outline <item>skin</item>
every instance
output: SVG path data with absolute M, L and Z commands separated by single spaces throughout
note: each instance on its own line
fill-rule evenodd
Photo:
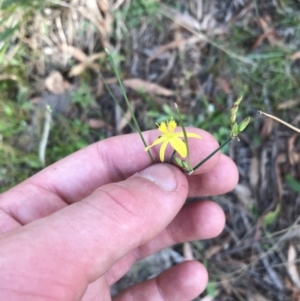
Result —
M 222 231 L 225 220 L 223 212 L 217 204 L 207 201 L 185 204 L 186 197 L 222 194 L 233 189 L 238 179 L 238 174 L 235 164 L 227 157 L 218 153 L 191 176 L 186 176 L 177 168 L 169 164 L 161 163 L 152 165 L 137 133 L 107 139 L 89 146 L 53 164 L 0 196 L 0 300 L 13 301 L 19 300 L 26 301 L 111 300 L 109 287 L 124 275 L 136 261 L 146 257 L 163 248 L 185 241 L 212 238 Z M 177 300 L 183 301 L 193 299 L 205 289 L 208 277 L 205 268 L 197 261 L 187 261 L 166 271 L 155 278 L 133 286 L 114 298 L 115 301 L 154 300 L 158 301 Z M 202 140 L 190 139 L 191 158 L 193 166 L 219 146 L 214 138 L 204 130 L 186 129 L 202 136 Z M 143 133 L 149 146 L 158 137 L 159 132 L 155 130 Z M 152 148 L 152 152 L 158 163 L 159 146 Z M 172 150 L 167 148 L 166 159 L 170 156 Z

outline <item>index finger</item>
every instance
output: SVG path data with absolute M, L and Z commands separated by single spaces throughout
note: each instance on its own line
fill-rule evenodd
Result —
M 17 186 L 19 188 L 29 183 L 43 188 L 58 195 L 68 203 L 72 203 L 78 201 L 92 193 L 98 187 L 108 183 L 120 181 L 125 179 L 137 172 L 144 169 L 151 164 L 148 154 L 145 152 L 143 144 L 138 133 L 112 137 L 93 144 L 51 165 Z M 208 133 L 202 130 L 193 128 L 193 132 L 198 134 L 203 138 L 200 140 L 191 138 L 189 141 L 192 164 L 196 164 L 218 147 L 217 141 Z M 197 173 L 205 172 L 211 169 L 217 162 L 219 158 L 217 154 L 198 170 Z M 155 130 L 142 133 L 148 145 L 158 137 L 159 132 Z M 158 163 L 158 156 L 159 146 L 150 150 Z M 172 152 L 172 149 L 167 149 L 167 159 Z
M 96 188 L 108 183 L 121 181 L 142 170 L 151 164 L 150 159 L 138 134 L 131 134 L 113 137 L 93 144 L 53 164 L 40 172 L 28 180 L 29 181 L 55 193 L 62 197 L 66 202 L 71 203 L 81 200 L 93 192 Z M 190 149 L 192 164 L 195 165 L 218 147 L 217 141 L 208 132 L 198 129 L 193 129 L 193 131 L 201 136 L 202 140 L 194 139 L 189 139 Z M 218 161 L 219 155 L 215 156 L 199 169 L 196 173 L 203 173 L 213 168 Z M 149 145 L 159 136 L 159 132 L 155 130 L 142 133 L 148 145 Z M 159 151 L 160 145 L 158 147 L 151 149 L 155 162 L 159 161 Z M 171 156 L 172 150 L 171 148 L 167 150 L 166 158 Z
M 112 137 L 93 144 L 53 164 L 0 196 L 0 230 L 5 232 L 22 225 L 52 213 L 70 204 L 81 200 L 88 196 L 97 188 L 108 183 L 121 181 L 142 170 L 151 164 L 150 159 L 138 134 L 136 133 L 125 135 Z M 207 132 L 193 127 L 191 130 L 200 135 L 203 139 L 189 139 L 190 152 L 193 166 L 195 165 L 218 147 L 217 141 Z M 204 173 L 212 169 L 217 163 L 219 159 L 219 154 L 217 154 L 199 168 L 195 174 Z M 159 135 L 158 130 L 153 130 L 142 133 L 149 146 Z M 159 146 L 150 149 L 157 163 L 159 160 Z M 172 152 L 172 148 L 168 148 L 165 158 L 169 158 Z

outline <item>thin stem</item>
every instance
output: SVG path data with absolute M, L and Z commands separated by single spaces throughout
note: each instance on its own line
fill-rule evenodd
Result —
M 171 164 L 173 158 L 176 153 L 176 151 L 174 150 L 171 156 L 168 161 L 169 164 Z
M 179 118 L 180 125 L 182 129 L 184 136 L 184 141 L 186 145 L 187 151 L 187 160 L 188 165 L 192 172 L 192 170 L 190 161 L 190 157 L 188 141 L 186 132 L 185 127 L 178 108 L 178 105 L 176 103 L 174 104 Z
M 194 171 L 204 164 L 207 161 L 221 149 L 229 143 L 234 138 L 230 137 L 225 141 L 225 142 L 221 144 L 218 148 L 209 155 L 193 168 Z
M 258 114 L 260 114 L 272 119 L 277 121 L 292 129 L 297 132 L 300 133 L 300 129 L 299 129 L 284 121 L 279 118 L 274 116 L 261 111 L 258 111 Z
M 125 118 L 126 118 L 126 115 L 124 111 L 120 105 L 119 102 L 108 85 L 106 81 L 101 72 L 99 72 L 99 75 L 110 95 L 113 99 L 115 103 L 119 108 Z M 133 129 L 134 131 L 134 129 L 133 125 L 132 125 L 130 120 L 127 119 L 129 125 L 132 131 Z
M 122 91 L 122 93 L 133 120 L 137 130 L 138 130 L 140 137 L 145 147 L 147 147 L 147 144 L 143 136 L 140 128 L 138 123 L 136 119 L 133 111 L 129 101 L 126 94 L 124 86 L 122 82 L 117 68 L 110 52 L 109 49 L 105 48 L 106 52 L 108 55 L 109 60 L 113 68 L 115 74 L 117 78 Z M 150 151 L 149 150 L 147 151 L 152 162 L 153 163 L 155 163 L 154 159 Z

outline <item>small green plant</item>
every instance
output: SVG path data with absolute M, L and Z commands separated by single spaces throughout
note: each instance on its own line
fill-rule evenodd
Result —
M 79 105 L 82 109 L 86 109 L 90 106 L 94 105 L 95 103 L 94 97 L 93 96 L 91 92 L 91 88 L 85 83 L 83 81 L 77 90 L 73 91 L 71 95 L 72 97 L 72 102 Z
M 0 100 L 0 178 L 0 193 L 25 179 L 31 175 L 41 167 L 37 154 L 32 148 L 33 143 L 28 130 L 28 125 L 30 121 L 30 110 L 26 108 L 23 108 L 14 102 L 9 100 L 3 101 Z
M 153 0 L 134 0 L 129 4 L 131 5 L 127 5 L 118 13 L 117 17 L 121 18 L 129 29 L 136 28 L 141 22 L 143 20 L 146 18 L 154 18 L 158 15 L 159 9 L 159 4 L 157 1 Z

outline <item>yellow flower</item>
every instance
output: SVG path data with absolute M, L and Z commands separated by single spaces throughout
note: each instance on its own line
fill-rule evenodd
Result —
M 164 159 L 164 156 L 168 143 L 170 143 L 171 147 L 177 152 L 179 153 L 181 157 L 185 158 L 187 155 L 187 148 L 185 143 L 179 138 L 184 138 L 184 133 L 182 132 L 174 132 L 177 126 L 177 124 L 172 118 L 171 121 L 167 122 L 163 122 L 159 125 L 158 126 L 158 130 L 163 134 L 157 138 L 151 145 L 145 148 L 145 151 L 147 151 L 152 147 L 158 144 L 162 144 L 160 148 L 160 159 L 163 163 Z M 197 134 L 193 133 L 186 133 L 188 138 L 189 137 L 197 138 L 201 139 L 201 136 Z

